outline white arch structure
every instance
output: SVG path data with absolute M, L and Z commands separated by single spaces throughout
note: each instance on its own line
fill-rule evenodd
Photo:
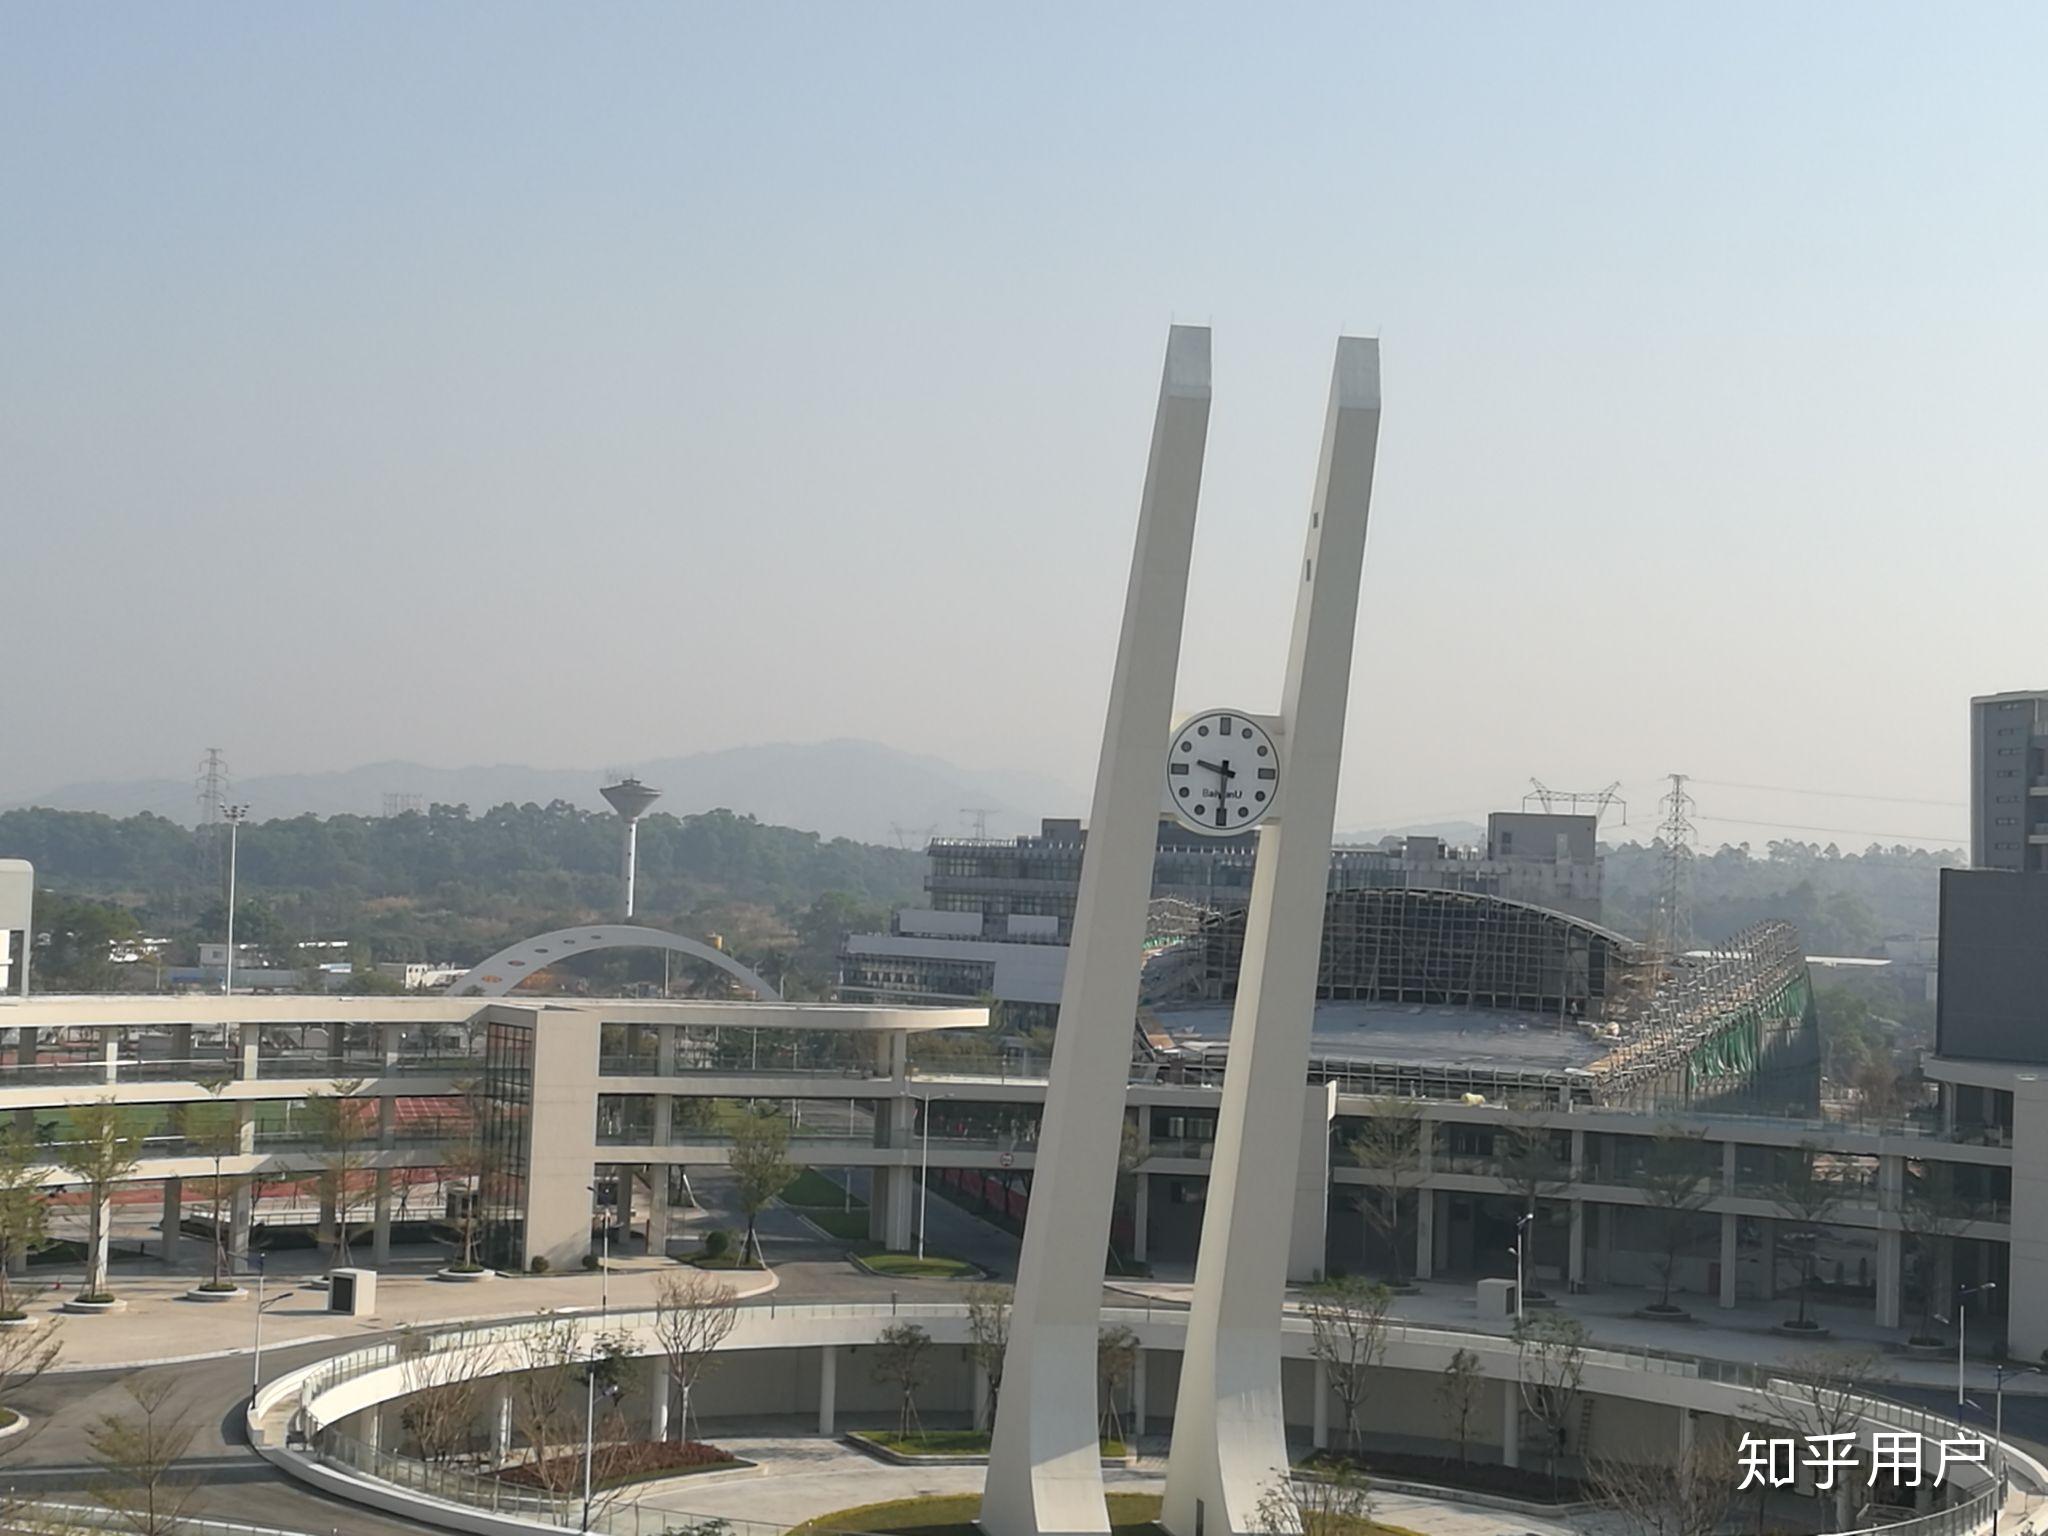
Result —
M 780 1001 L 780 992 L 764 978 L 713 946 L 670 932 L 632 924 L 605 924 L 556 930 L 523 940 L 485 959 L 448 986 L 446 995 L 506 996 L 530 975 L 571 955 L 620 948 L 651 948 L 677 953 L 711 964 L 735 978 L 763 1001 Z

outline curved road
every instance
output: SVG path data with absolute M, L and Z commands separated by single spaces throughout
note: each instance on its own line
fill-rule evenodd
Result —
M 392 1518 L 322 1494 L 272 1468 L 249 1449 L 241 1415 L 252 1384 L 247 1352 L 188 1363 L 49 1374 L 15 1396 L 14 1402 L 33 1422 L 27 1436 L 0 1443 L 0 1487 L 11 1487 L 18 1496 L 45 1495 L 58 1502 L 83 1503 L 98 1474 L 89 1457 L 88 1431 L 102 1416 L 124 1414 L 132 1405 L 125 1383 L 166 1377 L 178 1384 L 177 1402 L 199 1425 L 182 1469 L 202 1486 L 192 1513 L 323 1536 L 408 1536 L 434 1528 Z M 883 1290 L 930 1299 L 958 1299 L 958 1287 L 947 1281 L 879 1282 L 846 1264 L 842 1246 L 821 1237 L 787 1210 L 772 1209 L 762 1214 L 760 1230 L 772 1249 L 781 1283 L 774 1297 L 783 1301 L 874 1300 Z M 981 1262 L 1002 1266 L 1004 1254 L 988 1250 L 1011 1241 L 935 1198 L 930 1204 L 934 1238 L 980 1247 Z M 375 1336 L 355 1337 L 264 1349 L 265 1381 L 321 1358 L 364 1346 Z M 591 1277 L 593 1305 L 598 1283 Z

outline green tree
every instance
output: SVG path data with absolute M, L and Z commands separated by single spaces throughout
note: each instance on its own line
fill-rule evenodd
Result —
M 1138 1337 L 1129 1327 L 1119 1326 L 1099 1330 L 1097 1355 L 1098 1401 L 1101 1421 L 1100 1433 L 1103 1438 L 1120 1442 L 1125 1438 L 1120 1403 L 1140 1365 L 1141 1358 Z
M 18 1124 L 0 1136 L 0 1319 L 18 1319 L 24 1315 L 15 1292 L 14 1268 L 51 1243 L 48 1234 L 48 1195 L 42 1183 L 41 1155 L 31 1131 Z
M 666 1377 L 659 1391 L 673 1390 L 681 1405 L 679 1440 L 688 1441 L 694 1388 L 717 1366 L 717 1353 L 738 1323 L 736 1294 L 701 1271 L 663 1274 L 658 1281 L 653 1331 L 666 1363 Z
M 1554 1490 L 1557 1486 L 1559 1460 L 1567 1449 L 1567 1438 L 1582 1385 L 1589 1331 L 1580 1320 L 1558 1311 L 1539 1311 L 1517 1321 L 1512 1334 L 1520 1356 L 1517 1378 L 1523 1404 L 1545 1433 L 1545 1454 Z
M 1958 1237 L 1972 1216 L 1969 1204 L 1957 1193 L 1954 1166 L 1930 1161 L 1921 1165 L 1919 1176 L 1906 1187 L 1900 1213 L 1901 1230 L 1913 1240 L 1914 1277 L 1920 1296 L 1920 1325 L 1911 1342 L 1926 1344 L 1938 1341 L 1932 1331 L 1934 1306 L 1941 1293 L 1940 1260 L 1947 1247 Z
M 363 1178 L 372 1166 L 376 1132 L 376 1105 L 361 1096 L 366 1083 L 362 1078 L 341 1079 L 308 1097 L 306 1107 L 308 1118 L 321 1148 L 319 1186 L 323 1201 L 334 1212 L 334 1226 L 329 1235 L 335 1267 L 350 1267 L 355 1230 L 354 1213 L 362 1201 Z
M 144 1143 L 144 1127 L 136 1112 L 108 1100 L 95 1100 L 70 1110 L 70 1139 L 61 1145 L 60 1164 L 84 1186 L 90 1208 L 85 1280 L 80 1300 L 104 1299 L 110 1296 L 105 1248 L 112 1192 L 136 1169 Z
M 1468 1463 L 1473 1419 L 1477 1412 L 1484 1379 L 1481 1360 L 1473 1351 L 1461 1347 L 1457 1349 L 1443 1371 L 1438 1387 L 1438 1394 L 1458 1446 L 1460 1465 Z
M 1844 1193 L 1841 1182 L 1815 1142 L 1806 1141 L 1781 1160 L 1779 1174 L 1766 1195 L 1792 1229 L 1786 1235 L 1799 1275 L 1797 1316 L 1793 1326 L 1800 1329 L 1809 1328 L 1808 1306 L 1817 1258 L 1819 1231 L 1839 1208 Z
M 1305 1296 L 1304 1309 L 1311 1326 L 1313 1356 L 1324 1368 L 1332 1396 L 1336 1398 L 1343 1413 L 1345 1446 L 1355 1456 L 1360 1448 L 1360 1415 L 1374 1372 L 1384 1354 L 1392 1293 L 1384 1286 L 1346 1278 L 1316 1286 Z
M 970 1358 L 980 1367 L 987 1385 L 985 1418 L 992 1426 L 997 1411 L 1009 1338 L 1012 1293 L 1007 1287 L 976 1283 L 963 1294 L 967 1310 Z
M 1494 1134 L 1494 1171 L 1529 1218 L 1522 1240 L 1527 1254 L 1533 1254 L 1537 1229 L 1541 1226 L 1542 1202 L 1564 1191 L 1570 1185 L 1570 1165 L 1558 1150 L 1558 1135 L 1542 1123 L 1530 1120 L 1506 1124 Z M 1544 1293 L 1526 1278 L 1533 1273 L 1534 1263 L 1525 1263 L 1525 1295 L 1540 1298 Z
M 1715 1197 L 1715 1170 L 1701 1135 L 1667 1127 L 1656 1133 L 1635 1180 L 1656 1225 L 1661 1289 L 1657 1310 L 1674 1311 L 1670 1300 L 1679 1251 L 1691 1234 L 1696 1217 Z
M 1419 1100 L 1389 1097 L 1370 1100 L 1359 1128 L 1346 1142 L 1355 1163 L 1378 1177 L 1376 1186 L 1363 1191 L 1359 1208 L 1366 1223 L 1379 1237 L 1389 1256 L 1390 1278 L 1396 1288 L 1407 1284 L 1407 1261 L 1401 1238 L 1401 1213 L 1404 1194 L 1421 1183 L 1422 1154 L 1426 1129 Z
M 743 1114 L 734 1123 L 728 1163 L 738 1186 L 738 1199 L 747 1221 L 742 1252 L 751 1251 L 758 1266 L 767 1267 L 757 1236 L 757 1216 L 794 1177 L 798 1169 L 788 1156 L 788 1127 L 778 1114 Z
M 189 1404 L 176 1398 L 176 1377 L 142 1375 L 123 1383 L 131 1404 L 125 1413 L 102 1412 L 87 1429 L 88 1460 L 99 1470 L 90 1495 L 120 1523 L 116 1527 L 139 1536 L 175 1536 L 189 1516 L 197 1493 L 196 1479 L 177 1471 L 198 1432 L 200 1417 L 189 1412 Z
M 885 1328 L 876 1336 L 876 1356 L 873 1374 L 877 1381 L 893 1385 L 897 1389 L 899 1405 L 899 1434 L 910 1436 L 919 1424 L 915 1398 L 929 1371 L 929 1351 L 933 1340 L 928 1332 L 915 1324 L 898 1322 Z
M 71 898 L 46 888 L 36 893 L 34 921 L 41 941 L 31 964 L 41 989 L 51 991 L 102 992 L 113 990 L 119 973 L 110 955 L 114 947 L 133 939 L 139 931 L 135 917 L 128 909 L 106 902 Z
M 213 1168 L 208 1179 L 213 1264 L 209 1288 L 227 1289 L 229 1210 L 237 1191 L 247 1180 L 224 1173 L 224 1162 L 242 1153 L 241 1107 L 218 1097 L 229 1080 L 218 1077 L 202 1082 L 212 1097 L 208 1101 L 185 1106 L 181 1112 L 182 1130 L 190 1151 L 210 1161 Z

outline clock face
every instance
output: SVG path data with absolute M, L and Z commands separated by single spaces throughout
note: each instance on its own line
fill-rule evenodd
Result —
M 1256 827 L 1276 805 L 1280 780 L 1279 752 L 1263 724 L 1237 711 L 1217 710 L 1197 714 L 1180 725 L 1170 742 L 1166 772 L 1166 803 L 1186 827 L 1203 833 L 1222 835 Z

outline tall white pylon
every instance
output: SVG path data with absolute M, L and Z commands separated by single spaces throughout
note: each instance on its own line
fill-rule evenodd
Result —
M 1136 1011 L 1161 796 L 1210 406 L 1210 335 L 1206 328 L 1176 326 L 1170 330 L 1094 795 L 1018 1278 L 980 1522 L 988 1536 L 1096 1536 L 1109 1530 L 1097 1438 L 1097 1349 L 1104 1257 L 1108 1245 L 1128 1074 L 1130 1030 Z
M 1346 337 L 1338 343 L 1292 632 L 1281 716 L 1281 802 L 1259 838 L 1239 982 L 1177 1399 L 1162 1522 L 1176 1536 L 1236 1536 L 1262 1529 L 1257 1506 L 1285 1484 L 1289 1470 L 1281 1392 L 1281 1325 L 1328 872 L 1381 406 L 1378 341 Z

